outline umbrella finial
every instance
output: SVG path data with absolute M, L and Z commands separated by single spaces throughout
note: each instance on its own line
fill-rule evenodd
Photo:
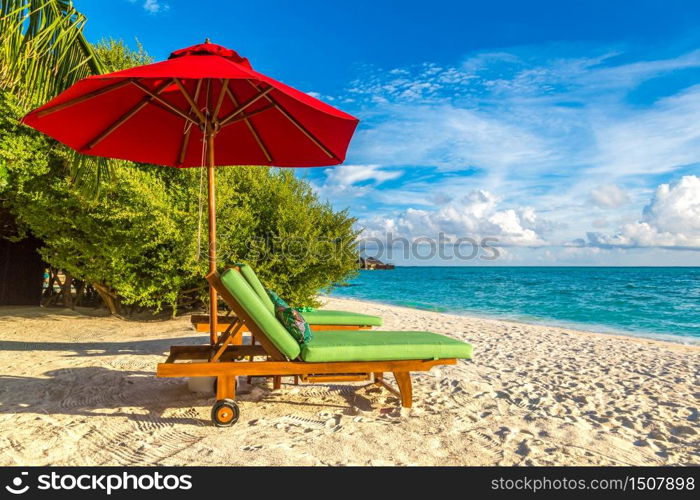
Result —
M 207 36 L 205 39 L 205 44 L 209 44 L 211 43 L 209 38 Z

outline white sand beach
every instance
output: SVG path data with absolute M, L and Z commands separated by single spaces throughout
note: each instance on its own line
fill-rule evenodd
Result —
M 429 330 L 467 340 L 475 346 L 474 360 L 414 375 L 414 409 L 401 411 L 397 398 L 385 390 L 365 383 L 294 385 L 289 378 L 277 392 L 263 379 L 254 379 L 252 387 L 241 383 L 239 398 L 241 417 L 236 426 L 221 429 L 210 424 L 211 395 L 190 392 L 184 379 L 155 379 L 155 367 L 170 345 L 205 342 L 206 335 L 194 332 L 187 317 L 166 321 L 127 321 L 95 315 L 91 310 L 70 311 L 23 307 L 0 307 L 0 465 L 588 465 L 635 465 L 700 464 L 700 417 L 698 413 L 700 347 L 421 311 L 354 300 L 326 299 L 327 307 L 381 315 L 386 319 L 382 329 Z

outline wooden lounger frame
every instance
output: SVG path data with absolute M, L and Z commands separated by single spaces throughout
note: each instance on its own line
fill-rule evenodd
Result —
M 311 330 L 316 331 L 339 330 L 370 330 L 372 327 L 368 325 L 326 325 L 310 324 Z M 191 322 L 196 331 L 206 333 L 210 332 L 209 315 L 199 314 L 191 315 Z M 225 332 L 228 327 L 238 318 L 233 315 L 227 316 L 219 315 L 217 323 L 217 332 L 220 333 Z M 244 325 L 241 331 L 241 333 L 249 332 L 248 328 Z
M 207 279 L 236 315 L 236 319 L 218 339 L 215 345 L 183 346 L 172 346 L 167 360 L 157 366 L 157 377 L 217 377 L 216 396 L 217 401 L 235 399 L 236 376 L 273 376 L 277 387 L 282 376 L 294 376 L 309 380 L 323 380 L 332 377 L 350 378 L 354 375 L 374 374 L 375 381 L 400 397 L 402 407 L 412 407 L 412 388 L 410 371 L 429 371 L 433 366 L 455 364 L 457 359 L 338 362 L 317 362 L 289 361 L 274 345 L 223 284 L 217 271 L 207 275 Z M 242 345 L 233 342 L 245 326 L 250 331 L 256 344 Z M 382 377 L 385 372 L 393 372 L 399 390 L 387 385 Z M 204 363 L 181 362 L 193 360 L 209 360 Z

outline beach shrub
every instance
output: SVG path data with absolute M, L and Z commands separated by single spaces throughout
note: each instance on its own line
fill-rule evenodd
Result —
M 357 272 L 357 251 L 355 243 L 358 233 L 353 227 L 356 220 L 345 211 L 334 211 L 329 204 L 320 202 L 307 181 L 297 178 L 292 169 L 272 169 L 265 167 L 228 167 L 217 169 L 218 252 L 221 264 L 241 261 L 251 265 L 265 287 L 274 290 L 295 307 L 317 306 L 315 296 L 319 291 L 329 289 L 333 284 L 342 282 Z
M 136 66 L 148 64 L 154 62 L 153 57 L 148 54 L 140 42 L 136 39 L 136 50 L 133 50 L 129 47 L 121 40 L 110 38 L 104 38 L 98 43 L 93 48 L 96 59 L 100 62 L 103 72 L 112 72 Z
M 86 191 L 73 181 L 71 166 L 73 153 L 62 145 L 18 122 L 27 109 L 12 92 L 0 92 L 0 212 L 11 215 L 19 232 L 30 232 L 43 242 L 40 252 L 47 263 L 95 287 L 113 312 L 120 313 L 123 305 L 135 305 L 157 311 L 168 307 L 174 311 L 183 292 L 196 293 L 206 301 L 207 244 L 206 187 L 203 169 L 178 169 L 116 161 L 111 163 L 109 180 L 101 180 L 99 197 Z M 327 204 L 320 202 L 308 183 L 288 169 L 246 166 L 217 168 L 218 254 L 220 268 L 240 261 L 252 265 L 264 285 L 277 291 L 296 307 L 315 306 L 317 293 L 343 281 L 355 272 L 357 256 L 354 244 L 357 234 L 353 227 L 355 220 L 345 211 L 335 211 Z M 132 53 L 120 42 L 106 41 L 95 50 L 108 69 L 114 70 L 145 62 L 148 56 L 141 52 Z
M 177 169 L 117 162 L 112 179 L 103 186 L 101 196 L 93 197 L 76 188 L 65 173 L 66 148 L 19 124 L 6 94 L 0 103 L 0 163 L 4 168 L 5 187 L 0 191 L 0 203 L 14 214 L 23 227 L 42 240 L 41 254 L 50 265 L 66 270 L 75 278 L 94 284 L 104 293 L 113 295 L 119 304 L 133 304 L 157 310 L 163 307 L 174 307 L 182 290 L 200 287 L 205 298 L 203 277 L 207 269 L 206 185 L 200 193 L 201 169 Z M 265 286 L 278 291 L 295 306 L 314 306 L 317 292 L 345 279 L 355 268 L 353 219 L 345 212 L 335 212 L 329 205 L 320 203 L 308 184 L 289 170 L 249 166 L 217 168 L 218 253 L 220 267 L 242 261 L 251 264 Z

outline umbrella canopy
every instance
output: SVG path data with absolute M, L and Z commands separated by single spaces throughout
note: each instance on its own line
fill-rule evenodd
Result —
M 215 165 L 265 165 L 285 167 L 307 167 L 333 165 L 343 163 L 349 142 L 358 123 L 357 119 L 306 94 L 253 70 L 250 62 L 234 51 L 208 42 L 173 52 L 168 60 L 108 74 L 92 76 L 81 80 L 49 102 L 26 115 L 22 122 L 84 154 L 175 167 L 208 167 L 209 243 L 209 271 L 216 271 Z M 210 289 L 210 336 L 212 344 L 217 341 L 217 299 L 215 290 Z
M 271 165 L 285 167 L 323 166 L 342 163 L 351 137 L 358 123 L 357 119 L 310 96 L 253 70 L 249 62 L 234 51 L 211 43 L 206 43 L 173 52 L 168 60 L 112 73 L 83 79 L 44 105 L 25 116 L 22 122 L 85 154 L 176 167 L 202 167 L 202 142 L 208 132 L 216 136 L 214 152 L 215 165 Z

